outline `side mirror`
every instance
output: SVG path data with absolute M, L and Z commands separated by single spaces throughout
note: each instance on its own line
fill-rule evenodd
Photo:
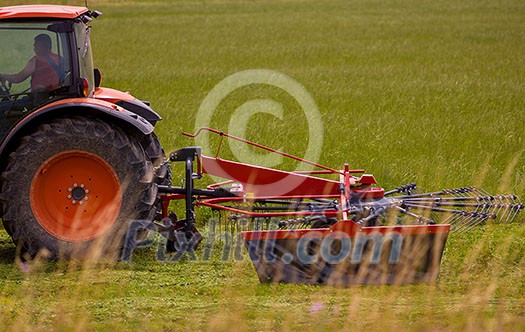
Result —
M 99 88 L 101 84 L 102 80 L 101 71 L 97 68 L 95 68 L 94 71 L 94 80 L 95 88 Z

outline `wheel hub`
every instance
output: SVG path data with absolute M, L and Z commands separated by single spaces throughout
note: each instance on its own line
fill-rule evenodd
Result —
M 67 195 L 67 198 L 70 199 L 72 204 L 76 204 L 78 202 L 81 206 L 89 200 L 89 195 L 88 197 L 89 190 L 85 188 L 85 184 L 81 184 L 79 187 L 77 183 L 74 183 L 73 186 L 68 188 L 68 190 L 71 194 Z
M 30 194 L 31 209 L 38 223 L 49 233 L 62 240 L 73 242 L 83 242 L 92 240 L 104 234 L 113 227 L 120 213 L 122 202 L 122 194 L 120 181 L 113 167 L 97 155 L 85 151 L 71 150 L 54 155 L 43 163 L 34 175 L 31 185 Z

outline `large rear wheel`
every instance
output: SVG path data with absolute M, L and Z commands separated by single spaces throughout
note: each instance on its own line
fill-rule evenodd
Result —
M 143 147 L 144 137 L 138 138 L 125 132 L 121 129 L 98 119 L 76 117 L 57 119 L 39 126 L 35 132 L 23 138 L 20 145 L 9 157 L 9 163 L 3 175 L 2 195 L 4 202 L 4 226 L 15 242 L 21 244 L 24 251 L 32 257 L 44 248 L 52 259 L 65 259 L 103 256 L 117 258 L 130 220 L 151 218 L 155 211 L 157 192 L 156 182 L 159 165 L 152 165 L 161 157 L 148 155 L 147 150 L 157 150 L 159 148 Z

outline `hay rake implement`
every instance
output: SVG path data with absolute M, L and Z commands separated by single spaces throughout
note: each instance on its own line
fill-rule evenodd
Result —
M 241 235 L 261 282 L 288 282 L 314 284 L 380 284 L 428 282 L 436 280 L 444 247 L 450 231 L 464 232 L 490 219 L 498 219 L 502 222 L 511 222 L 524 207 L 516 195 L 494 196 L 474 187 L 459 188 L 427 193 L 423 192 L 414 184 L 409 184 L 387 191 L 377 185 L 375 178 L 361 170 L 351 170 L 346 163 L 343 170 L 336 170 L 209 128 L 202 128 L 195 134 L 184 134 L 193 138 L 204 130 L 221 136 L 221 143 L 224 138 L 232 139 L 320 168 L 315 171 L 289 172 L 221 159 L 218 154 L 214 157 L 203 156 L 199 147 L 189 147 L 171 153 L 170 162 L 185 162 L 185 187 L 160 186 L 164 223 L 156 228 L 171 232 L 169 237 L 176 247 L 193 250 L 201 238 L 195 228 L 194 206 L 205 206 L 228 215 L 227 221 L 241 230 Z M 186 214 L 184 219 L 168 218 L 169 201 L 182 199 L 186 201 Z M 209 174 L 227 180 L 202 189 L 194 188 L 194 181 L 203 174 Z M 338 180 L 330 180 L 316 175 L 335 175 Z

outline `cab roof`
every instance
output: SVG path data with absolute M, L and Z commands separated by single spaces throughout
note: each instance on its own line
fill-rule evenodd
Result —
M 69 6 L 59 5 L 22 5 L 16 6 L 0 7 L 0 19 L 36 18 L 56 18 L 73 19 L 89 11 L 86 7 Z

